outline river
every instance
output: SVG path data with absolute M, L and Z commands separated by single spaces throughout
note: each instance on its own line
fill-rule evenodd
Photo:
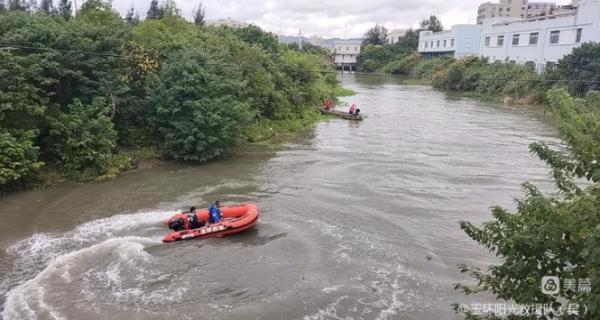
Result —
M 541 140 L 558 143 L 556 130 L 536 112 L 520 107 L 502 106 L 449 95 L 426 86 L 406 86 L 391 78 L 344 75 L 343 84 L 358 94 L 342 100 L 358 104 L 367 118 L 361 123 L 335 119 L 320 123 L 313 129 L 271 146 L 251 145 L 240 147 L 231 157 L 206 164 L 170 163 L 127 174 L 108 182 L 58 186 L 0 197 L 0 313 L 4 319 L 398 319 L 455 319 L 450 303 L 484 302 L 454 291 L 453 283 L 467 280 L 455 267 L 462 262 L 483 266 L 494 261 L 490 254 L 470 240 L 459 228 L 458 220 L 480 223 L 490 219 L 489 206 L 514 207 L 513 198 L 521 197 L 520 183 L 527 181 L 550 189 L 548 173 L 542 162 L 528 153 L 528 143 Z M 175 212 L 193 205 L 206 206 L 217 198 L 226 203 L 255 201 L 262 215 L 254 230 L 224 238 L 162 244 L 160 240 L 166 231 L 161 222 Z

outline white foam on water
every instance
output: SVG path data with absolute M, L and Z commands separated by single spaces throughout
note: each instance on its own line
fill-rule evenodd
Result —
M 321 309 L 316 313 L 312 315 L 308 315 L 304 317 L 304 320 L 317 320 L 334 319 L 343 320 L 343 318 L 337 315 L 338 309 L 337 311 L 338 306 L 342 300 L 343 300 L 349 297 L 347 296 L 341 296 L 336 299 L 333 303 L 329 304 L 326 308 L 322 309 Z
M 4 320 L 19 319 L 38 319 L 38 312 L 49 315 L 53 319 L 59 320 L 64 319 L 63 315 L 46 301 L 47 296 L 46 289 L 46 285 L 53 281 L 61 281 L 57 278 L 65 278 L 64 274 L 69 272 L 72 267 L 93 263 L 98 255 L 105 255 L 116 249 L 129 246 L 133 246 L 141 251 L 148 246 L 158 245 L 162 242 L 153 239 L 137 237 L 126 237 L 122 238 L 113 238 L 92 246 L 65 254 L 57 257 L 47 265 L 47 267 L 33 278 L 18 286 L 7 293 L 5 307 L 3 314 Z
M 140 267 L 151 263 L 152 257 L 143 249 L 148 246 L 159 244 L 164 232 L 162 223 L 174 212 L 154 211 L 118 215 L 86 222 L 65 233 L 38 233 L 17 242 L 7 249 L 7 254 L 13 257 L 13 269 L 0 279 L 0 295 L 5 295 L 4 319 L 35 319 L 38 311 L 43 309 L 46 318 L 61 319 L 61 315 L 45 302 L 45 281 L 52 280 L 67 285 L 73 281 L 79 281 L 85 274 L 81 274 L 77 262 L 86 263 L 82 257 L 92 257 L 96 255 L 107 255 L 96 259 L 107 259 L 111 262 L 106 269 L 98 272 L 105 272 L 106 283 L 113 284 L 113 288 L 118 288 L 123 271 L 138 272 L 138 279 L 143 276 L 152 276 L 151 279 L 160 279 L 161 274 L 142 274 Z M 169 288 L 175 297 L 181 296 L 181 289 Z M 115 295 L 128 296 L 125 292 L 117 291 Z M 135 287 L 126 289 L 135 292 Z M 139 293 L 137 297 L 142 297 L 144 293 Z M 86 293 L 84 288 L 81 293 Z
M 341 285 L 333 285 L 335 286 L 331 286 L 323 288 L 321 291 L 327 294 L 334 292 L 338 290 L 342 287 L 344 287 Z

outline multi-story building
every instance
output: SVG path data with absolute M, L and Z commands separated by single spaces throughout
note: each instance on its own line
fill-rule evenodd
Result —
M 570 5 L 559 6 L 554 2 L 530 2 L 527 0 L 501 0 L 497 3 L 487 2 L 480 5 L 478 11 L 477 23 L 482 24 L 485 19 L 504 18 L 527 18 L 566 13 L 574 10 L 580 0 L 572 0 Z
M 528 18 L 542 16 L 555 14 L 558 7 L 557 7 L 556 3 L 552 2 L 537 2 L 533 3 L 528 3 L 526 17 Z
M 501 0 L 497 3 L 487 2 L 480 5 L 478 9 L 477 23 L 480 24 L 486 19 L 495 18 L 525 18 L 527 14 L 528 0 Z
M 576 10 L 559 14 L 512 21 L 486 20 L 482 26 L 479 55 L 488 58 L 493 62 L 507 62 L 532 65 L 538 72 L 554 65 L 564 56 L 571 53 L 573 49 L 585 42 L 600 42 L 600 0 L 588 0 L 579 2 Z
M 479 53 L 482 25 L 466 25 L 456 25 L 452 26 L 451 30 L 447 30 L 439 32 L 423 31 L 419 32 L 419 39 L 418 50 L 421 55 L 425 57 L 432 57 L 446 55 L 452 56 L 456 58 L 460 58 L 468 56 L 475 56 Z
M 406 35 L 407 30 L 400 29 L 396 29 L 389 32 L 387 38 L 387 43 L 389 44 L 393 44 L 399 41 L 399 39 Z
M 360 54 L 361 46 L 361 41 L 355 40 L 339 40 L 334 42 L 333 58 L 335 65 L 343 70 L 347 70 L 351 71 L 355 69 L 356 61 L 357 56 Z

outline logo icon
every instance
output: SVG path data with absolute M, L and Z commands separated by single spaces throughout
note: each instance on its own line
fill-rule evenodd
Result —
M 541 289 L 543 294 L 551 295 L 555 295 L 559 294 L 560 290 L 560 281 L 559 277 L 555 276 L 544 276 L 541 281 Z

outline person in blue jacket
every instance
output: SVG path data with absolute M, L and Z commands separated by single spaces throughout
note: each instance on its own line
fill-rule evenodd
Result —
M 220 209 L 220 201 L 218 200 L 211 204 L 211 205 L 208 210 L 209 212 L 209 223 L 217 223 L 221 221 L 222 217 Z

